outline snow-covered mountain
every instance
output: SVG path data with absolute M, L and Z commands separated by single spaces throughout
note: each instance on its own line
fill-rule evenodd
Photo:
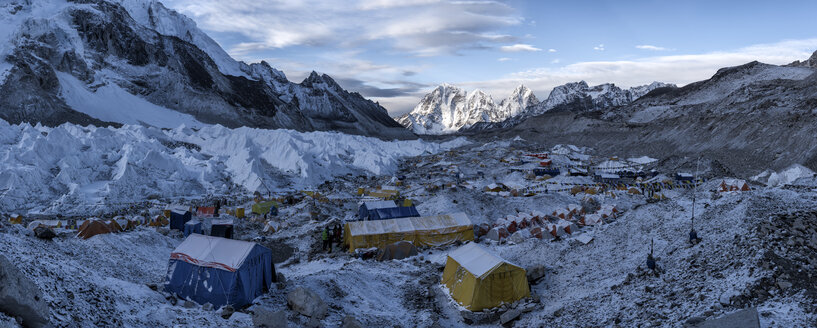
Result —
M 461 89 L 448 84 L 443 84 L 425 96 L 413 110 L 397 119 L 399 123 L 418 134 L 443 134 L 461 131 L 475 131 L 509 127 L 517 124 L 529 117 L 542 114 L 549 111 L 590 111 L 626 105 L 655 89 L 665 87 L 674 88 L 675 85 L 657 82 L 624 90 L 612 84 L 603 84 L 591 87 L 583 81 L 560 85 L 553 89 L 545 101 L 540 102 L 529 88 L 521 84 L 506 98 L 497 105 L 490 96 L 479 90 L 468 93 Z
M 189 126 L 220 124 L 231 127 L 244 126 L 267 128 L 286 128 L 304 131 L 329 130 L 385 137 L 412 137 L 410 133 L 397 124 L 380 105 L 341 88 L 331 77 L 314 73 L 301 83 L 290 82 L 283 73 L 264 62 L 249 64 L 234 60 L 218 44 L 199 29 L 193 21 L 153 0 L 8 0 L 0 4 L 0 108 L 0 117 L 12 123 L 26 122 L 56 125 L 65 122 L 105 125 L 109 123 L 130 124 L 146 124 L 161 127 L 174 127 L 182 123 Z
M 538 100 L 529 88 L 522 85 L 518 86 L 509 96 L 497 104 L 491 96 L 480 90 L 469 92 L 455 86 L 447 84 L 442 84 L 425 96 L 411 112 L 398 118 L 398 122 L 415 132 L 419 134 L 444 134 L 456 132 L 463 128 L 467 128 L 479 123 L 501 122 L 525 112 L 532 106 L 538 105 Z

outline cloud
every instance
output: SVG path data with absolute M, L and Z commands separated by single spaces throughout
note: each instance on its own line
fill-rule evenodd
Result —
M 500 31 L 505 28 L 523 23 L 524 19 L 510 6 L 499 1 L 387 0 L 360 0 L 347 2 L 308 0 L 257 1 L 253 0 L 164 0 L 165 4 L 195 19 L 200 27 L 209 31 L 237 34 L 248 40 L 230 50 L 243 54 L 259 51 L 297 46 L 325 47 L 332 49 L 346 49 L 359 48 L 363 45 L 386 47 L 392 50 L 419 56 L 433 56 L 443 54 L 455 54 L 467 49 L 490 49 L 499 44 L 514 42 L 517 38 Z
M 511 92 L 513 88 L 520 84 L 524 84 L 532 89 L 540 99 L 545 99 L 552 88 L 562 84 L 584 80 L 593 85 L 605 83 L 614 83 L 621 87 L 631 87 L 658 81 L 682 85 L 710 78 L 721 68 L 741 65 L 755 60 L 771 64 L 786 64 L 796 60 L 808 59 L 817 47 L 817 38 L 801 40 L 789 40 L 768 44 L 760 44 L 732 50 L 692 54 L 645 57 L 631 60 L 580 62 L 558 67 L 544 67 L 513 73 L 494 80 L 464 82 L 457 85 L 470 89 L 478 88 L 498 97 L 503 97 Z
M 636 45 L 635 48 L 644 50 L 659 51 L 665 51 L 670 50 L 670 49 L 663 47 L 656 46 L 652 45 Z
M 398 87 L 378 87 L 361 80 L 350 78 L 335 78 L 335 81 L 345 89 L 359 93 L 365 97 L 373 97 L 384 98 L 412 96 L 426 88 L 428 85 L 404 81 L 392 81 L 391 85 L 398 85 Z
M 550 62 L 553 64 L 557 64 L 560 63 L 560 59 L 556 58 L 558 59 L 554 59 Z
M 547 50 L 549 51 L 547 52 L 553 53 L 557 52 L 557 50 L 552 48 Z
M 512 60 L 512 58 L 506 57 L 502 57 L 497 59 L 499 62 L 503 62 Z
M 506 52 L 533 52 L 542 51 L 542 49 L 540 49 L 528 44 L 513 44 L 515 45 L 506 46 L 502 46 L 501 45 L 500 50 Z
M 605 44 L 600 44 L 597 46 L 593 47 L 593 50 L 599 51 L 603 51 L 605 50 L 604 45 Z

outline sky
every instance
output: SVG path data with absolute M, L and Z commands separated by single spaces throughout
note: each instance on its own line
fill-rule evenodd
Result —
M 343 87 L 380 103 L 394 116 L 409 112 L 424 95 L 443 82 L 470 90 L 480 89 L 490 94 L 498 103 L 520 84 L 529 87 L 540 100 L 545 99 L 554 86 L 584 80 L 590 84 L 613 83 L 621 87 L 630 87 L 658 81 L 682 85 L 711 77 L 719 68 L 743 64 L 755 60 L 776 65 L 808 58 L 817 48 L 817 1 L 728 1 L 708 0 L 662 1 L 594 0 L 553 1 L 344 0 L 161 0 L 165 5 L 190 17 L 234 58 L 248 62 L 265 61 L 285 73 L 291 81 L 301 82 L 312 70 L 330 75 Z

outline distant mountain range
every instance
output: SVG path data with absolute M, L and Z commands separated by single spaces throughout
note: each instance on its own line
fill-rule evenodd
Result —
M 540 102 L 529 88 L 521 84 L 506 98 L 497 103 L 487 94 L 479 90 L 468 92 L 458 87 L 447 84 L 440 85 L 424 97 L 416 107 L 409 113 L 397 118 L 398 122 L 418 134 L 444 134 L 467 131 L 508 127 L 515 125 L 527 118 L 551 111 L 567 110 L 578 111 L 590 111 L 627 105 L 653 90 L 660 88 L 675 88 L 675 85 L 657 82 L 628 89 L 622 89 L 612 84 L 603 84 L 590 87 L 586 82 L 582 81 L 559 86 L 553 89 L 546 100 Z
M 389 116 L 385 108 L 355 93 L 344 90 L 330 76 L 313 73 L 301 83 L 290 82 L 283 73 L 264 62 L 249 64 L 234 60 L 190 19 L 151 0 L 76 0 L 56 1 L 9 0 L 0 3 L 0 108 L 0 118 L 13 123 L 27 122 L 55 125 L 65 122 L 102 125 L 115 124 L 145 124 L 162 127 L 174 127 L 178 125 L 220 124 L 230 127 L 288 128 L 303 131 L 330 130 L 389 138 L 413 138 L 413 134 L 403 128 Z

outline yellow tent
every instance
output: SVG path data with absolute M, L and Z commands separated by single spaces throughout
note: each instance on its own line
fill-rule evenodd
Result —
M 416 217 L 367 221 L 356 221 L 345 223 L 345 242 L 349 247 L 349 251 L 353 253 L 356 248 L 365 248 L 376 247 L 381 248 L 399 241 L 409 241 L 418 246 L 440 246 L 460 241 L 474 240 L 473 225 L 465 213 L 454 213 L 456 214 L 422 217 Z
M 270 212 L 270 211 L 273 206 L 277 207 L 277 202 L 270 200 L 271 201 L 260 202 L 252 205 L 252 213 L 255 213 L 261 215 L 265 214 Z
M 526 271 L 520 267 L 510 263 L 489 252 L 481 246 L 472 242 L 449 253 L 443 273 L 442 282 L 448 289 L 453 299 L 470 311 L 479 311 L 499 306 L 504 303 L 512 303 L 523 298 L 531 296 L 526 276 Z

